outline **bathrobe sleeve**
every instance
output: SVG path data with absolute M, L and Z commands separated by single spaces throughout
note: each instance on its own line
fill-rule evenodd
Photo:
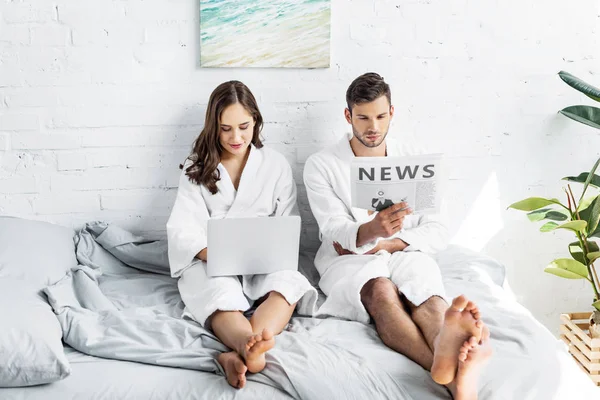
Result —
M 179 277 L 190 264 L 198 253 L 202 250 L 207 247 L 207 222 L 210 217 L 209 213 L 202 195 L 200 186 L 191 182 L 185 173 L 185 170 L 189 164 L 186 163 L 180 177 L 179 186 L 174 206 L 167 224 L 168 248 L 168 253 L 171 272 L 171 277 Z
M 337 195 L 328 177 L 327 164 L 313 155 L 306 162 L 303 176 L 309 202 L 313 214 L 318 224 L 321 237 L 340 243 L 342 247 L 357 254 L 363 254 L 374 248 L 378 244 L 376 240 L 365 244 L 361 246 L 357 246 L 357 237 L 359 228 L 362 224 L 353 218 L 351 211 Z M 343 179 L 341 176 L 336 178 Z M 335 173 L 328 171 L 333 175 Z
M 433 254 L 445 249 L 449 241 L 447 229 L 435 216 L 423 215 L 412 215 L 414 227 L 403 229 L 393 236 L 400 239 L 409 244 L 403 251 L 407 252 L 414 251 L 420 251 L 429 254 Z
M 282 156 L 280 161 L 281 175 L 279 178 L 275 187 L 275 198 L 276 206 L 274 216 L 286 216 L 290 215 L 295 216 L 299 216 L 299 212 L 297 204 L 297 188 L 293 176 L 292 170 L 286 159 Z

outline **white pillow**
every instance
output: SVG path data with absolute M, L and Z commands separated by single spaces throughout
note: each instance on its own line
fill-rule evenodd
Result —
M 10 217 L 0 217 L 0 279 L 5 278 L 21 279 L 40 290 L 64 277 L 70 268 L 77 265 L 74 240 L 75 233 L 72 229 L 44 222 Z
M 29 386 L 53 382 L 64 378 L 70 374 L 70 367 L 63 350 L 62 339 L 62 331 L 57 319 L 48 303 L 38 294 L 36 289 L 23 281 L 4 278 L 0 280 L 0 316 L 2 323 L 0 335 L 0 387 L 6 387 Z
M 69 364 L 64 354 L 62 342 L 62 331 L 56 317 L 41 290 L 63 278 L 72 267 L 77 265 L 73 230 L 48 223 L 0 216 L 0 387 L 30 386 L 52 382 L 66 377 L 70 372 Z

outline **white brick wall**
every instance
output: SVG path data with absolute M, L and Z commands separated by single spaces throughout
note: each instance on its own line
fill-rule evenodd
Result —
M 320 147 L 337 139 L 347 127 L 343 115 L 345 89 L 353 78 L 371 69 L 380 72 L 391 84 L 397 113 L 393 130 L 449 157 L 445 217 L 456 242 L 481 250 L 501 260 L 508 268 L 510 282 L 519 299 L 550 328 L 556 329 L 558 312 L 587 309 L 591 293 L 580 282 L 570 283 L 544 274 L 541 269 L 556 256 L 566 254 L 567 233 L 541 234 L 520 214 L 505 209 L 508 204 L 529 195 L 561 196 L 561 177 L 587 170 L 600 154 L 600 133 L 567 120 L 555 113 L 560 107 L 588 101 L 562 83 L 555 74 L 563 68 L 600 86 L 598 1 L 582 0 L 569 9 L 559 0 L 486 2 L 410 0 L 332 0 L 332 66 L 324 70 L 199 69 L 199 2 L 179 0 L 131 0 L 123 3 L 105 0 L 26 0 L 0 3 L 0 213 L 42 219 L 75 226 L 96 218 L 112 221 L 130 229 L 155 235 L 162 233 L 174 197 L 180 163 L 201 128 L 208 96 L 216 84 L 232 79 L 242 80 L 255 92 L 266 120 L 264 135 L 268 144 L 286 155 L 299 182 L 306 158 Z M 309 210 L 305 189 L 299 186 L 299 203 L 304 219 L 304 245 L 316 246 L 317 230 Z

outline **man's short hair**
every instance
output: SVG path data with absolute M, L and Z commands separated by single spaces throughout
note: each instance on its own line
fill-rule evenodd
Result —
M 384 95 L 386 96 L 391 105 L 391 91 L 389 86 L 379 74 L 371 72 L 362 75 L 355 79 L 350 85 L 346 93 L 346 99 L 348 108 L 351 114 L 352 112 L 352 107 L 361 104 L 371 102 Z

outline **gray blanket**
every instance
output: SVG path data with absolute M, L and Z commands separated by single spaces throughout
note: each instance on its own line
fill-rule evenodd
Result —
M 142 270 L 163 273 L 168 273 L 164 241 L 148 242 L 116 227 L 100 223 L 89 223 L 78 235 L 77 257 L 81 264 L 61 281 L 45 290 L 63 329 L 65 342 L 77 350 L 99 357 L 134 361 L 144 363 L 222 373 L 220 366 L 215 360 L 217 355 L 227 349 L 216 337 L 193 321 L 181 319 L 183 304 L 178 293 L 176 281 L 168 276 L 147 273 Z M 347 350 L 335 345 L 326 334 L 320 339 L 308 331 L 318 324 L 308 319 L 296 318 L 277 339 L 277 346 L 267 354 L 268 367 L 260 374 L 249 375 L 249 380 L 268 384 L 298 399 L 398 398 L 404 389 L 388 374 L 382 373 L 367 361 Z
M 77 350 L 93 356 L 166 366 L 222 373 L 215 357 L 226 348 L 210 333 L 192 321 L 181 319 L 183 305 L 178 293 L 176 281 L 167 276 L 166 250 L 164 241 L 146 241 L 114 226 L 101 223 L 89 223 L 78 235 L 77 255 L 80 265 L 61 281 L 45 290 L 62 326 L 65 342 Z M 249 381 L 269 385 L 295 399 L 450 399 L 446 390 L 433 382 L 427 372 L 411 361 L 383 345 L 372 326 L 349 321 L 295 317 L 276 339 L 276 347 L 267 354 L 267 366 L 262 373 L 248 376 Z M 455 247 L 439 255 L 438 259 L 449 295 L 463 293 L 477 301 L 491 330 L 495 356 L 481 378 L 480 395 L 482 399 L 555 399 L 572 398 L 573 394 L 599 396 L 590 381 L 577 368 L 561 344 L 503 289 L 504 268 L 492 259 Z M 258 398 L 244 395 L 244 390 L 237 392 L 236 398 Z

